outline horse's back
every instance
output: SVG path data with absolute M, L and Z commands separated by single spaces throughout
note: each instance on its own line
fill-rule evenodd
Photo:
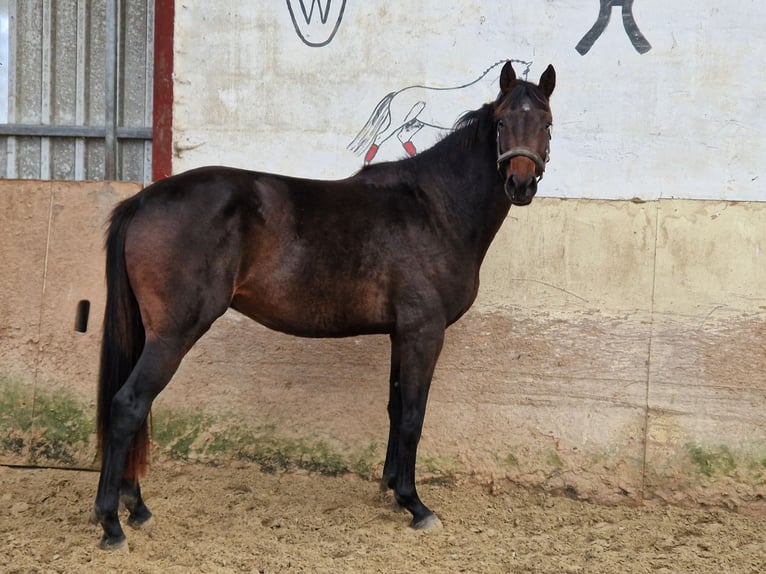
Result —
M 439 289 L 446 290 L 452 278 L 444 269 L 460 267 L 453 262 L 434 223 L 433 207 L 404 179 L 372 171 L 341 181 L 316 181 L 222 167 L 206 167 L 178 174 L 149 186 L 131 201 L 139 202 L 126 242 L 126 260 L 146 321 L 160 330 L 167 327 L 169 305 L 204 308 L 203 316 L 223 312 L 229 305 L 273 329 L 297 335 L 325 337 L 391 332 L 410 307 L 425 312 L 442 313 Z

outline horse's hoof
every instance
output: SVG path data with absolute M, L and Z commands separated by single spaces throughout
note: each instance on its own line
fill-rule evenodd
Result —
M 154 525 L 154 519 L 153 515 L 149 514 L 148 517 L 140 518 L 129 517 L 126 524 L 135 530 L 140 530 L 146 532 L 150 532 Z
M 137 504 L 138 499 L 136 496 L 125 494 L 120 494 L 120 507 L 126 509 L 131 512 L 134 511 Z
M 431 514 L 427 516 L 421 520 L 417 522 L 413 521 L 411 527 L 416 530 L 434 532 L 439 531 L 443 529 L 443 525 L 440 519 L 435 514 L 431 513 Z
M 103 536 L 100 542 L 100 548 L 103 550 L 115 552 L 128 552 L 129 550 L 127 542 L 125 537 L 116 540 L 108 538 L 107 536 Z

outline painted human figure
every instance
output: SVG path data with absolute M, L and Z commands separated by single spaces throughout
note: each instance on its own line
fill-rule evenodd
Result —
M 623 25 L 628 36 L 636 51 L 642 54 L 645 53 L 651 49 L 651 45 L 639 29 L 634 17 L 632 10 L 633 6 L 633 0 L 600 0 L 600 7 L 599 14 L 596 21 L 589 31 L 585 34 L 575 48 L 581 55 L 585 55 L 604 31 L 608 25 L 613 7 L 621 6 L 622 10 L 622 15 Z

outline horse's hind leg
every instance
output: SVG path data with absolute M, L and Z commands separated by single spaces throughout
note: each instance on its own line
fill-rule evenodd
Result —
M 101 547 L 107 549 L 120 549 L 125 547 L 125 536 L 119 523 L 118 510 L 120 494 L 128 451 L 134 436 L 148 415 L 153 400 L 168 383 L 178 366 L 187 349 L 183 344 L 148 336 L 143 351 L 129 378 L 113 399 L 111 411 L 111 423 L 102 461 L 102 468 L 94 510 L 95 519 L 102 525 L 104 532 L 101 542 Z
M 138 479 L 133 480 L 123 477 L 120 489 L 120 501 L 126 508 L 129 512 L 127 523 L 131 528 L 138 529 L 146 529 L 150 527 L 153 521 L 152 514 L 144 502 L 142 496 Z

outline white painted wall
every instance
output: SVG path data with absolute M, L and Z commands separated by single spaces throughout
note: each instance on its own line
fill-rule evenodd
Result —
M 766 117 L 757 105 L 766 97 L 765 36 L 766 4 L 757 0 L 634 0 L 633 15 L 652 48 L 642 55 L 635 50 L 622 26 L 621 8 L 614 7 L 608 27 L 584 56 L 574 49 L 599 16 L 599 1 L 530 0 L 490 1 L 467 0 L 422 0 L 418 2 L 376 2 L 348 0 L 335 37 L 324 47 L 309 47 L 297 34 L 286 2 L 235 0 L 216 3 L 193 0 L 176 1 L 174 140 L 177 152 L 173 167 L 176 172 L 206 164 L 223 164 L 314 178 L 343 178 L 360 168 L 364 160 L 346 148 L 384 94 L 412 85 L 447 87 L 468 83 L 496 61 L 509 58 L 532 62 L 529 79 L 536 80 L 549 62 L 556 67 L 559 82 L 552 101 L 555 123 L 551 162 L 541 189 L 541 196 L 628 199 L 685 198 L 763 201 L 766 197 L 766 177 L 760 172 L 766 156 Z M 452 123 L 458 110 L 476 108 L 496 94 L 496 69 L 481 93 L 465 101 L 456 96 L 428 108 Z M 382 147 L 375 160 L 402 157 L 404 149 L 390 142 Z M 421 149 L 431 144 L 436 134 L 421 130 L 412 141 Z M 317 5 L 340 7 L 342 0 L 320 0 Z M 300 0 L 291 0 L 300 20 Z M 326 31 L 313 29 L 316 40 Z M 302 0 L 309 9 L 313 0 Z

